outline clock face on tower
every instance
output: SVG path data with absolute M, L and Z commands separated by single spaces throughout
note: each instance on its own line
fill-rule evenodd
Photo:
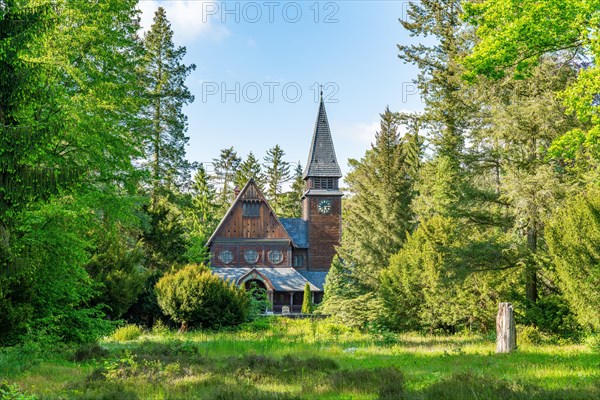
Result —
M 322 214 L 329 214 L 331 211 L 331 201 L 329 200 L 322 200 L 318 202 L 317 208 L 318 212 Z

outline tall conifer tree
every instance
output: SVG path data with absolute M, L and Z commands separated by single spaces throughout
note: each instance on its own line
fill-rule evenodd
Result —
M 285 153 L 279 145 L 277 145 L 268 150 L 264 158 L 264 164 L 266 179 L 266 195 L 272 207 L 278 212 L 281 210 L 282 202 L 281 196 L 284 184 L 290 180 L 290 164 L 284 160 Z
M 185 80 L 195 68 L 195 64 L 185 65 L 183 59 L 186 53 L 186 47 L 176 47 L 173 42 L 173 33 L 164 8 L 159 7 L 155 14 L 153 23 L 143 40 L 145 55 L 141 73 L 144 84 L 147 89 L 148 105 L 144 111 L 144 115 L 148 122 L 150 134 L 147 145 L 147 160 L 152 176 L 153 199 L 156 203 L 158 190 L 172 184 L 180 184 L 189 179 L 190 164 L 185 157 L 185 147 L 189 139 L 186 135 L 187 127 L 187 118 L 182 111 L 182 107 L 194 101 L 194 97 L 185 84 Z
M 243 188 L 250 179 L 253 178 L 256 184 L 262 192 L 264 189 L 264 177 L 261 166 L 258 160 L 251 151 L 245 160 L 240 164 L 239 168 L 236 172 L 234 183 L 239 189 Z

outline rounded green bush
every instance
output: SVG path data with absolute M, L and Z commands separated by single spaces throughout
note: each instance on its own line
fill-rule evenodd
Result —
M 126 325 L 117 329 L 111 336 L 113 340 L 120 341 L 129 341 L 134 340 L 141 336 L 143 333 L 142 329 L 139 326 L 130 324 L 131 325 Z
M 165 274 L 157 283 L 155 288 L 159 305 L 164 313 L 175 321 L 181 323 L 181 331 L 185 331 L 189 324 L 204 328 L 217 328 L 238 325 L 245 321 L 249 313 L 251 300 L 249 294 L 242 288 L 238 288 L 235 284 L 227 282 L 215 275 L 205 265 L 189 264 L 180 270 Z

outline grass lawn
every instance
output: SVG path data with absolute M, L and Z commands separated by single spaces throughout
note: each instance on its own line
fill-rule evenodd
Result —
M 34 348 L 4 349 L 0 354 L 0 379 L 19 386 L 24 393 L 35 395 L 37 399 L 257 399 L 583 399 L 600 399 L 600 355 L 583 345 L 554 346 L 550 345 L 522 345 L 512 354 L 496 355 L 493 341 L 479 336 L 426 336 L 415 334 L 374 336 L 355 332 L 326 321 L 272 319 L 258 321 L 234 332 L 191 332 L 182 336 L 169 332 L 149 333 L 129 341 L 102 340 L 99 346 L 90 345 L 74 349 L 64 349 L 42 356 Z

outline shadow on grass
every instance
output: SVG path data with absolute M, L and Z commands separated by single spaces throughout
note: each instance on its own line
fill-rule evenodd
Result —
M 448 345 L 454 347 L 461 347 L 465 346 L 487 344 L 491 343 L 488 339 L 481 337 L 468 337 L 462 338 L 458 337 L 450 339 L 446 337 L 425 336 L 421 337 L 418 336 L 409 338 L 400 336 L 395 343 L 396 345 L 407 347 L 432 348 L 434 347 Z
M 414 400 L 427 400 L 431 399 L 442 400 L 478 400 L 482 399 L 491 400 L 587 400 L 600 398 L 600 383 L 591 388 L 574 390 L 570 389 L 560 389 L 552 390 L 540 388 L 536 386 L 477 375 L 473 373 L 459 373 L 451 376 L 420 391 L 404 393 L 399 399 Z

